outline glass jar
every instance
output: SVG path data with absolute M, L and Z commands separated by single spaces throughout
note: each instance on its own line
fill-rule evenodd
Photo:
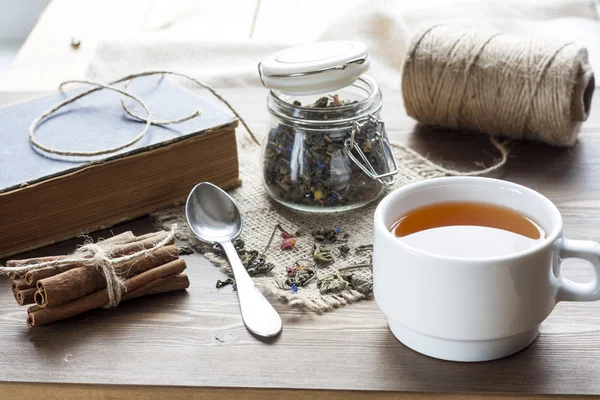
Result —
M 331 92 L 304 94 L 285 93 L 276 89 L 270 89 L 267 102 L 270 119 L 267 136 L 263 142 L 261 158 L 263 170 L 263 180 L 269 195 L 278 202 L 294 209 L 312 212 L 328 212 L 348 210 L 363 206 L 376 199 L 394 182 L 394 176 L 397 172 L 397 165 L 386 135 L 384 123 L 380 119 L 382 104 L 382 95 L 374 80 L 362 74 L 349 85 Z

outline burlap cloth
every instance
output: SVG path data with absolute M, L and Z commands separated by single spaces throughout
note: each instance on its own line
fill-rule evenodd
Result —
M 378 200 L 360 209 L 340 213 L 326 214 L 308 214 L 291 210 L 270 199 L 264 188 L 261 177 L 260 152 L 258 146 L 250 144 L 241 144 L 239 148 L 240 173 L 243 185 L 228 192 L 236 201 L 243 217 L 244 227 L 241 237 L 244 241 L 246 249 L 263 251 L 277 222 L 288 232 L 306 232 L 298 237 L 296 248 L 289 250 L 280 250 L 282 239 L 278 232 L 266 254 L 267 261 L 275 265 L 274 269 L 266 275 L 253 277 L 255 284 L 264 291 L 271 294 L 288 305 L 301 306 L 319 312 L 330 310 L 365 297 L 362 293 L 350 288 L 344 290 L 336 294 L 321 295 L 315 279 L 305 287 L 299 287 L 297 293 L 290 290 L 284 290 L 279 287 L 276 280 L 287 276 L 286 269 L 299 259 L 312 260 L 312 252 L 314 240 L 310 232 L 316 229 L 341 227 L 341 231 L 349 234 L 347 245 L 352 249 L 345 259 L 339 255 L 331 265 L 316 267 L 318 276 L 322 277 L 335 272 L 340 267 L 356 263 L 368 262 L 370 252 L 357 252 L 353 250 L 358 246 L 372 243 L 373 216 Z M 412 182 L 447 175 L 443 171 L 404 149 L 396 148 L 395 151 L 400 169 L 395 185 L 390 190 Z M 179 227 L 179 238 L 190 242 L 191 246 L 200 246 L 200 242 L 194 238 L 187 225 L 183 205 L 158 211 L 154 216 L 160 225 L 167 227 L 176 222 Z M 206 258 L 230 275 L 231 271 L 226 259 L 211 252 L 204 252 Z M 353 269 L 352 272 L 371 279 L 371 270 L 367 268 Z

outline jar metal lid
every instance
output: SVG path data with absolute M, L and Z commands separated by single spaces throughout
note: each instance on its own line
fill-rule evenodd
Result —
M 259 75 L 264 86 L 268 88 L 275 89 L 288 94 L 302 95 L 319 94 L 340 89 L 354 83 L 358 77 L 368 70 L 370 62 L 366 45 L 357 41 L 325 41 L 286 49 L 268 56 L 258 66 Z

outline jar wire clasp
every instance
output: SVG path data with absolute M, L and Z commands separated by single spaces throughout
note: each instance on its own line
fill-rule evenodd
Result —
M 375 116 L 371 114 L 361 121 L 352 121 L 353 127 L 350 137 L 344 141 L 345 151 L 352 161 L 369 177 L 379 182 L 385 186 L 392 186 L 395 182 L 395 175 L 399 172 L 397 163 L 390 144 L 386 136 L 384 122 Z M 374 137 L 371 141 L 378 141 L 384 153 L 385 165 L 385 171 L 378 172 L 369 161 L 363 150 L 357 145 L 355 140 L 356 136 L 360 134 L 363 128 L 370 123 L 374 123 L 377 129 Z M 357 157 L 353 154 L 355 153 L 359 156 Z

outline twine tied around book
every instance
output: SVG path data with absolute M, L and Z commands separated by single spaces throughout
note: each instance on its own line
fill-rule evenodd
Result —
M 235 109 L 218 91 L 207 84 L 185 74 L 171 71 L 146 71 L 125 76 L 107 84 L 86 80 L 70 80 L 63 82 L 59 85 L 59 90 L 63 91 L 65 86 L 76 83 L 90 85 L 95 87 L 67 99 L 43 113 L 32 122 L 29 128 L 29 139 L 33 146 L 48 153 L 62 156 L 83 157 L 97 156 L 114 153 L 133 145 L 145 136 L 150 125 L 160 125 L 177 124 L 201 116 L 201 109 L 183 117 L 171 120 L 153 120 L 152 115 L 147 105 L 138 97 L 126 91 L 130 81 L 137 78 L 155 75 L 171 75 L 185 78 L 210 91 L 213 95 L 227 106 L 245 127 L 253 142 L 260 146 L 260 143 L 246 122 Z M 128 115 L 137 120 L 145 123 L 144 127 L 138 135 L 129 141 L 121 145 L 101 150 L 84 152 L 56 149 L 42 144 L 35 138 L 35 129 L 60 109 L 86 96 L 100 90 L 110 90 L 121 94 L 121 106 Z M 146 117 L 139 116 L 129 109 L 125 104 L 123 96 L 127 97 L 139 103 L 146 113 Z M 125 89 L 121 89 L 113 85 L 125 82 Z
M 149 256 L 154 251 L 167 245 L 175 236 L 177 229 L 177 225 L 173 224 L 170 229 L 165 238 L 159 241 L 152 246 L 126 255 L 116 257 L 112 257 L 111 252 L 106 250 L 97 243 L 88 243 L 82 246 L 73 253 L 57 260 L 45 261 L 33 264 L 9 267 L 7 266 L 0 266 L 0 274 L 6 275 L 15 274 L 21 274 L 33 270 L 40 269 L 46 267 L 54 267 L 59 269 L 64 266 L 75 263 L 79 264 L 83 267 L 94 268 L 98 268 L 102 273 L 106 281 L 106 285 L 109 301 L 105 307 L 109 308 L 117 306 L 120 303 L 122 291 L 126 290 L 125 284 L 118 271 L 119 266 L 128 261 L 137 261 Z

